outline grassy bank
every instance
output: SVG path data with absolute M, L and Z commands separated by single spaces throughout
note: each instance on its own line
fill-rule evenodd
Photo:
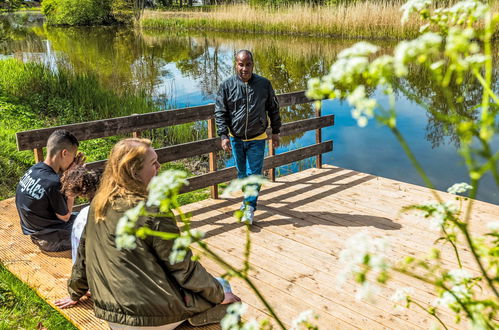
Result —
M 0 329 L 76 329 L 74 326 L 36 294 L 35 292 L 9 272 L 1 263 L 0 265 Z
M 330 36 L 342 38 L 391 38 L 395 39 L 408 38 L 417 35 L 421 23 L 415 19 L 402 26 L 400 22 L 400 4 L 388 3 L 381 1 L 370 1 L 334 6 L 315 7 L 301 4 L 275 9 L 267 8 L 256 8 L 245 5 L 220 6 L 205 12 L 174 12 L 146 11 L 141 19 L 140 24 L 144 29 L 207 29 L 223 31 L 243 32 Z

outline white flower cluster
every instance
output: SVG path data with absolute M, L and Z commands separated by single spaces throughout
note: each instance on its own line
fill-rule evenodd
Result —
M 457 183 L 448 188 L 447 191 L 448 193 L 455 194 L 463 193 L 470 189 L 472 189 L 472 186 L 464 182 L 460 183 Z
M 442 306 L 447 306 L 452 308 L 453 305 L 457 304 L 457 299 L 462 300 L 466 300 L 470 298 L 471 294 L 469 290 L 466 286 L 461 284 L 462 285 L 456 285 L 452 287 L 449 291 L 444 291 L 440 297 L 433 302 L 433 306 L 437 307 Z
M 430 0 L 410 0 L 403 5 L 402 5 L 400 9 L 403 13 L 401 21 L 402 25 L 408 21 L 410 14 L 414 12 L 419 13 L 423 10 L 428 8 L 432 1 Z
M 355 81 L 355 78 L 361 76 L 364 72 L 368 71 L 369 65 L 369 56 L 377 52 L 380 49 L 376 46 L 366 42 L 360 42 L 353 45 L 352 47 L 345 49 L 338 54 L 337 60 L 331 67 L 328 75 L 324 76 L 322 80 L 318 78 L 313 78 L 308 81 L 307 97 L 314 99 L 321 99 L 325 97 L 333 99 L 342 96 L 342 92 L 336 88 L 336 85 L 348 85 Z
M 425 216 L 429 219 L 429 229 L 433 231 L 438 231 L 442 230 L 443 226 L 445 225 L 445 221 L 450 214 L 457 214 L 458 210 L 457 206 L 453 202 L 447 201 L 449 202 L 442 203 L 430 202 L 424 205 L 429 208 L 428 209 Z
M 423 63 L 429 55 L 438 54 L 443 40 L 441 36 L 435 33 L 428 32 L 411 41 L 401 41 L 396 47 L 394 53 L 394 64 L 395 74 L 400 77 L 406 76 L 408 72 L 407 64 L 415 60 Z
M 252 175 L 245 178 L 232 180 L 227 188 L 226 187 L 221 197 L 223 198 L 227 198 L 231 195 L 240 191 L 244 191 L 245 197 L 256 196 L 258 195 L 258 187 L 267 183 L 268 181 L 264 176 L 260 175 Z
M 308 329 L 310 324 L 311 326 L 311 321 L 318 318 L 318 316 L 314 311 L 310 310 L 305 310 L 307 311 L 302 312 L 299 316 L 292 321 L 292 325 L 291 330 L 297 330 L 301 329 L 302 326 Z
M 187 173 L 183 171 L 175 170 L 167 170 L 154 177 L 153 177 L 148 186 L 149 193 L 148 197 L 147 206 L 160 206 L 162 201 L 168 200 L 170 198 L 175 194 L 176 194 L 181 187 L 188 184 L 187 177 Z
M 468 271 L 464 269 L 454 269 L 450 271 L 449 270 L 448 274 L 454 284 L 462 284 L 473 277 L 471 273 Z
M 139 217 L 143 212 L 145 205 L 144 201 L 140 201 L 134 208 L 127 210 L 124 214 L 119 220 L 115 230 L 116 236 L 115 241 L 117 249 L 129 249 L 131 250 L 136 248 L 136 238 L 134 232 L 135 226 Z
M 190 245 L 192 242 L 192 238 L 189 234 L 188 232 L 182 232 L 180 236 L 181 237 L 176 238 L 173 244 L 172 250 L 169 256 L 169 260 L 170 264 L 176 264 L 176 263 L 184 261 L 186 255 Z
M 395 293 L 392 295 L 391 300 L 396 303 L 399 304 L 406 304 L 409 302 L 410 296 L 414 294 L 414 289 L 410 287 L 403 287 L 398 289 L 397 289 Z
M 355 77 L 359 76 L 369 68 L 369 56 L 378 52 L 379 48 L 376 46 L 367 42 L 360 42 L 353 45 L 352 47 L 345 49 L 338 54 L 337 61 L 331 66 L 329 74 L 323 78 L 325 81 L 329 81 L 332 85 L 339 84 L 343 84 L 348 85 L 355 81 Z
M 240 324 L 241 316 L 246 313 L 248 307 L 246 304 L 238 302 L 232 304 L 227 308 L 227 312 L 223 319 L 222 319 L 220 323 L 222 330 L 239 330 L 242 328 L 238 325 Z M 249 330 L 250 328 L 244 329 Z
M 374 110 L 377 106 L 377 102 L 375 99 L 371 99 L 366 96 L 365 88 L 363 85 L 359 85 L 347 98 L 347 102 L 354 107 L 351 112 L 353 118 L 357 120 L 358 127 L 364 127 L 367 125 L 368 119 L 372 118 L 374 114 Z
M 450 55 L 455 53 L 462 54 L 472 53 L 473 54 L 479 52 L 479 45 L 475 42 L 473 40 L 475 36 L 474 30 L 471 28 L 462 29 L 458 27 L 453 27 L 449 29 L 448 35 L 446 39 L 445 51 L 446 55 Z
M 376 294 L 377 296 L 380 292 L 380 291 L 379 287 L 366 281 L 361 286 L 356 293 L 355 297 L 357 301 L 366 301 L 373 304 L 376 303 Z
M 366 231 L 362 231 L 349 238 L 346 242 L 346 248 L 340 252 L 339 260 L 342 265 L 342 270 L 337 277 L 340 284 L 344 283 L 347 278 L 355 275 L 362 271 L 362 265 L 371 267 L 373 271 L 386 271 L 390 266 L 389 260 L 386 254 L 390 245 L 386 239 L 370 237 Z M 359 298 L 366 298 L 370 299 L 373 295 L 376 288 L 366 284 L 360 289 L 357 296 Z
M 448 24 L 458 24 L 460 25 L 476 21 L 477 19 L 482 18 L 489 9 L 488 5 L 480 1 L 474 0 L 466 0 L 457 3 L 453 6 L 449 8 L 441 10 L 438 13 L 441 18 Z

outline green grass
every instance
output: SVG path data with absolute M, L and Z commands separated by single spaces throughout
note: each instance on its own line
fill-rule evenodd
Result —
M 38 296 L 35 291 L 30 288 L 11 273 L 0 263 L 0 329 L 40 329 L 44 327 L 48 329 L 77 329 L 70 322 Z

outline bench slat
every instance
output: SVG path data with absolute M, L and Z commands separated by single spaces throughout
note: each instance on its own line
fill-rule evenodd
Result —
M 164 163 L 191 157 L 221 150 L 220 138 L 218 137 L 171 146 L 156 149 L 159 163 Z M 334 115 L 329 115 L 317 118 L 311 118 L 284 124 L 282 125 L 280 135 L 285 136 L 297 134 L 310 130 L 318 129 L 330 126 L 334 124 Z M 102 160 L 89 163 L 85 166 L 89 169 L 99 173 L 103 170 L 106 160 Z M 268 136 L 272 135 L 270 127 L 267 131 Z
M 17 147 L 19 151 L 45 147 L 48 138 L 53 131 L 63 128 L 72 132 L 77 138 L 80 141 L 132 133 L 162 127 L 171 126 L 204 120 L 212 118 L 214 114 L 214 104 L 209 104 L 200 106 L 142 114 L 86 122 L 47 128 L 18 132 L 16 135 Z M 301 103 L 312 102 L 305 97 L 305 91 L 282 94 L 277 96 L 279 102 L 282 107 Z
M 266 157 L 264 161 L 263 170 L 266 170 L 284 165 L 300 160 L 315 156 L 315 155 L 332 151 L 333 147 L 333 141 L 329 140 L 321 143 L 287 152 L 273 156 Z M 181 189 L 181 193 L 185 193 L 207 187 L 212 185 L 230 181 L 237 177 L 237 171 L 235 167 L 230 167 L 218 171 L 189 178 L 189 185 L 185 186 Z

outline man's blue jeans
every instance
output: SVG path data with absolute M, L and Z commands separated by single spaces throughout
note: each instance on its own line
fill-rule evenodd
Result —
M 266 140 L 260 140 L 244 141 L 238 138 L 232 137 L 230 139 L 239 179 L 252 175 L 262 175 L 263 162 L 265 151 Z M 258 196 L 250 196 L 244 198 L 243 205 L 250 205 L 256 209 Z M 258 185 L 258 191 L 260 188 Z

